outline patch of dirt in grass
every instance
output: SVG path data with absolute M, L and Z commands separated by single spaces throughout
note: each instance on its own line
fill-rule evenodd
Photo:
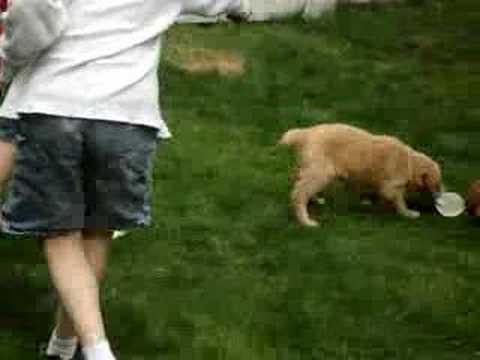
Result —
M 199 48 L 191 48 L 178 55 L 176 60 L 175 65 L 192 74 L 204 74 L 217 73 L 222 76 L 242 76 L 245 72 L 245 58 L 240 54 L 234 51 L 230 50 Z

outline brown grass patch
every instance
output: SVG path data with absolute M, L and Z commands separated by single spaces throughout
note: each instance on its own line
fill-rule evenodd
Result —
M 203 74 L 216 73 L 222 76 L 239 76 L 245 74 L 245 60 L 242 55 L 232 50 L 199 48 L 191 48 L 187 49 L 183 49 L 182 53 L 177 55 L 174 64 L 184 70 L 192 74 Z

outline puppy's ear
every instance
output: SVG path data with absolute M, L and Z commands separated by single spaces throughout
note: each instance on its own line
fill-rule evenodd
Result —
M 431 182 L 431 181 L 429 178 L 429 174 L 427 173 L 422 173 L 421 176 L 421 188 L 425 190 L 430 190 Z
M 424 190 L 429 192 L 432 193 L 436 193 L 441 192 L 442 188 L 441 181 L 435 176 L 430 172 L 425 172 L 421 174 L 421 180 L 422 186 L 421 186 Z
M 416 171 L 407 183 L 407 191 L 412 192 L 418 192 L 423 191 L 424 187 L 425 187 L 426 179 L 424 179 L 422 174 Z

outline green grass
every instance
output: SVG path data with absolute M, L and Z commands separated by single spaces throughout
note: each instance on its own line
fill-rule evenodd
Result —
M 480 358 L 480 310 L 475 307 L 480 303 L 480 224 L 466 217 L 447 219 L 426 212 L 417 222 L 404 219 L 382 209 L 361 207 L 356 198 L 338 189 L 327 195 L 327 205 L 315 209 L 323 225 L 318 229 L 299 228 L 288 212 L 289 171 L 293 158 L 289 151 L 274 145 L 283 130 L 325 121 L 341 121 L 398 136 L 443 163 L 445 181 L 450 188 L 463 193 L 470 181 L 480 177 L 480 109 L 478 99 L 480 89 L 479 12 L 474 10 L 475 0 L 440 1 L 426 0 L 393 7 L 343 8 L 334 15 L 308 24 L 295 20 L 277 24 L 236 24 L 208 26 L 177 26 L 168 33 L 160 76 L 162 80 L 162 104 L 175 137 L 160 147 L 155 170 L 155 226 L 116 241 L 104 297 L 109 334 L 120 359 L 225 359 L 232 360 L 281 359 L 374 360 L 378 359 L 459 360 Z M 52 309 L 46 270 L 35 242 L 4 238 L 0 243 L 0 359 L 33 359 L 48 335 Z M 177 55 L 190 46 L 235 50 L 245 57 L 247 66 L 245 76 L 189 75 L 178 66 Z

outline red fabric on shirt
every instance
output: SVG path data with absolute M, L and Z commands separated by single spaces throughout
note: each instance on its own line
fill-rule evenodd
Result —
M 0 0 L 0 10 L 1 12 L 5 12 L 7 9 L 8 4 L 8 0 Z
M 3 85 L 4 69 L 4 59 L 0 57 L 0 92 L 4 93 L 3 92 L 3 88 L 4 84 Z M 9 0 L 0 0 L 0 13 L 4 13 L 7 9 Z M 3 20 L 0 24 L 0 35 L 3 34 L 4 30 Z

